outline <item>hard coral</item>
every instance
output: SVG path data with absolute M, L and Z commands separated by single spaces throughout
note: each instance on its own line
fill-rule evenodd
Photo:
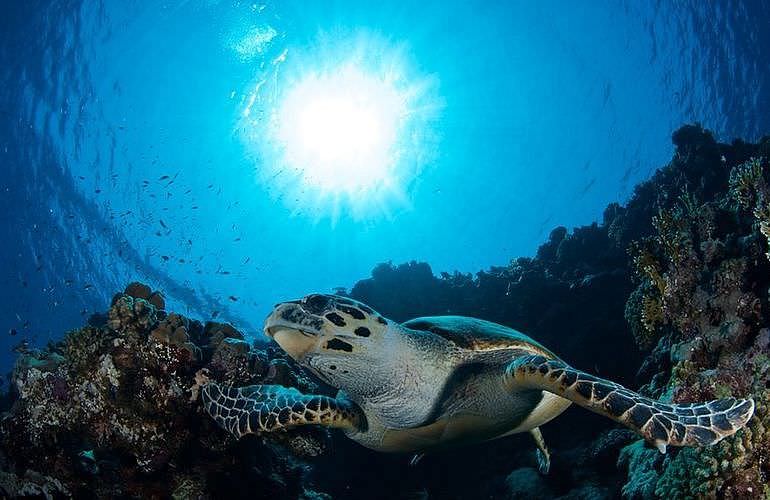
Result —
M 237 444 L 206 415 L 201 412 L 195 394 L 203 367 L 210 367 L 209 376 L 220 382 L 241 385 L 262 382 L 267 371 L 268 353 L 253 348 L 233 326 L 225 324 L 208 324 L 205 333 L 199 323 L 178 314 L 161 312 L 153 302 L 153 291 L 135 282 L 113 299 L 104 327 L 88 326 L 67 334 L 61 341 L 41 351 L 30 351 L 18 359 L 13 377 L 16 399 L 7 417 L 0 422 L 0 456 L 9 457 L 0 476 L 0 490 L 9 495 L 55 491 L 66 495 L 106 497 L 162 497 L 180 495 L 212 496 L 210 488 L 219 487 L 218 496 L 225 495 L 228 487 L 237 489 L 239 481 L 267 485 L 264 489 L 279 497 L 288 494 L 279 486 L 295 488 L 303 482 L 304 470 L 285 449 L 312 456 L 323 452 L 326 433 L 290 432 Z M 259 453 L 269 458 L 263 468 L 240 470 L 241 476 L 222 485 L 222 470 L 239 470 L 231 461 L 234 450 L 249 454 Z M 283 474 L 290 474 L 293 482 L 274 481 Z M 283 381 L 290 383 L 304 379 L 288 376 Z M 36 474 L 35 470 L 45 470 L 50 479 Z M 202 350 L 194 341 L 202 339 L 206 344 Z M 289 374 L 294 368 L 281 358 Z
M 728 181 L 722 159 L 751 154 L 752 146 L 742 143 L 740 153 L 730 151 L 728 146 L 718 145 L 696 129 L 688 128 L 677 135 L 678 151 L 674 162 L 655 176 L 664 181 L 658 187 L 667 195 L 656 199 L 657 213 L 653 218 L 653 233 L 642 237 L 632 251 L 639 286 L 627 302 L 626 316 L 641 345 L 647 348 L 656 337 L 670 357 L 671 367 L 653 375 L 655 380 L 667 382 L 654 385 L 654 395 L 678 402 L 686 402 L 733 396 L 754 396 L 757 405 L 756 416 L 743 431 L 713 447 L 683 450 L 669 454 L 657 469 L 642 473 L 639 462 L 629 468 L 629 482 L 623 492 L 629 496 L 656 496 L 676 498 L 750 498 L 769 494 L 764 489 L 770 472 L 764 458 L 770 450 L 770 437 L 766 432 L 770 365 L 766 353 L 770 335 L 761 327 L 769 322 L 767 300 L 770 287 L 770 265 L 762 256 L 767 250 L 767 235 L 762 230 L 763 224 L 770 229 L 770 216 L 768 191 L 761 160 L 751 159 L 732 168 Z M 690 186 L 699 186 L 701 203 L 690 191 Z M 628 448 L 627 461 L 642 452 Z

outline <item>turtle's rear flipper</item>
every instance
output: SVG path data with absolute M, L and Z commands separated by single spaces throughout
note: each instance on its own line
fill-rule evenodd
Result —
M 536 427 L 529 431 L 535 441 L 537 447 L 536 454 L 536 458 L 539 472 L 543 475 L 547 475 L 550 469 L 550 455 L 539 427 Z
M 296 389 L 275 385 L 256 385 L 240 388 L 222 387 L 210 381 L 202 390 L 202 399 L 205 411 L 222 427 L 238 438 L 246 434 L 261 432 L 269 432 L 305 425 L 317 425 L 347 429 L 359 429 L 363 421 L 363 415 L 355 404 L 346 400 L 340 400 L 320 395 L 304 395 Z
M 615 383 L 595 377 L 570 367 L 563 361 L 532 355 L 517 359 L 508 366 L 505 374 L 507 387 L 515 390 L 520 388 L 539 389 L 559 395 L 585 408 L 608 417 L 634 430 L 665 454 L 666 445 L 681 446 L 703 446 L 712 445 L 733 434 L 747 423 L 754 413 L 754 401 L 750 399 L 725 398 L 704 403 L 672 404 L 661 403 L 642 396 Z

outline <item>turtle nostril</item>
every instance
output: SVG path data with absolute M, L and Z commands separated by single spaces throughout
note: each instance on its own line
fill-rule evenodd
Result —
M 331 301 L 328 296 L 323 295 L 319 294 L 314 294 L 309 296 L 308 296 L 303 299 L 303 305 L 308 312 L 315 314 L 320 314 L 324 312 L 328 307 Z

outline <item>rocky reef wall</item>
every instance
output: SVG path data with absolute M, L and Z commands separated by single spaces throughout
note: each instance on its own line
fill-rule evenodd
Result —
M 636 442 L 623 449 L 618 466 L 627 478 L 610 471 L 602 474 L 606 488 L 594 494 L 610 497 L 620 494 L 617 481 L 623 481 L 622 494 L 631 498 L 686 497 L 750 498 L 768 496 L 770 437 L 766 434 L 770 380 L 770 312 L 768 301 L 770 286 L 770 188 L 770 137 L 752 145 L 741 141 L 722 145 L 699 126 L 684 126 L 672 135 L 676 150 L 673 160 L 638 187 L 626 205 L 612 204 L 605 211 L 602 223 L 569 230 L 556 228 L 534 258 L 519 258 L 507 265 L 470 275 L 455 274 L 435 277 L 426 263 L 382 264 L 373 271 L 372 277 L 355 284 L 350 294 L 394 318 L 403 319 L 417 315 L 460 314 L 484 318 L 519 329 L 548 346 L 573 365 L 642 390 L 646 395 L 672 402 L 702 401 L 727 396 L 753 396 L 757 403 L 756 415 L 746 430 L 712 448 L 672 450 L 665 456 Z M 606 423 L 572 411 L 544 428 L 544 432 L 562 446 L 585 447 Z M 572 482 L 562 480 L 550 485 L 549 494 L 557 494 Z M 617 450 L 624 440 L 616 439 L 613 443 Z
M 471 275 L 457 273 L 435 276 L 427 263 L 382 264 L 346 293 L 396 321 L 427 315 L 462 314 L 509 325 L 537 339 L 573 365 L 665 401 L 688 402 L 728 396 L 755 397 L 757 413 L 745 429 L 709 449 L 672 449 L 664 456 L 610 421 L 574 407 L 542 429 L 554 456 L 550 475 L 543 477 L 535 471 L 534 447 L 526 435 L 427 456 L 414 467 L 405 456 L 372 453 L 337 435 L 317 428 L 249 437 L 236 442 L 201 412 L 197 389 L 209 378 L 233 386 L 272 382 L 322 394 L 332 390 L 302 374 L 277 348 L 248 344 L 236 329 L 225 323 L 203 323 L 165 310 L 163 295 L 135 282 L 114 298 L 107 313 L 43 349 L 23 351 L 16 363 L 0 429 L 0 489 L 6 496 L 198 498 L 314 498 L 392 498 L 415 497 L 456 498 L 757 498 L 769 496 L 770 422 L 770 255 L 770 142 L 721 144 L 699 126 L 684 126 L 672 136 L 677 151 L 671 162 L 638 187 L 626 205 L 608 205 L 601 223 L 574 229 L 556 228 L 534 257 L 521 259 Z

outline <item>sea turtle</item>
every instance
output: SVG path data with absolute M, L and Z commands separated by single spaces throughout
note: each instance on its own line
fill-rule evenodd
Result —
M 667 446 L 709 446 L 736 432 L 750 420 L 755 407 L 752 399 L 725 398 L 704 403 L 669 404 L 648 399 L 622 386 L 572 368 L 541 344 L 510 328 L 478 319 L 456 316 L 422 317 L 401 324 L 387 319 L 364 304 L 343 296 L 312 294 L 300 300 L 278 304 L 266 320 L 264 330 L 293 360 L 339 391 L 335 397 L 303 394 L 296 389 L 273 385 L 256 385 L 242 388 L 222 387 L 211 381 L 201 391 L 205 410 L 224 428 L 239 438 L 248 433 L 269 432 L 304 425 L 317 425 L 343 429 L 348 437 L 373 450 L 422 454 L 427 451 L 465 443 L 479 442 L 521 432 L 530 432 L 535 439 L 541 471 L 548 472 L 549 458 L 539 427 L 562 413 L 572 402 L 633 429 L 664 454 Z

